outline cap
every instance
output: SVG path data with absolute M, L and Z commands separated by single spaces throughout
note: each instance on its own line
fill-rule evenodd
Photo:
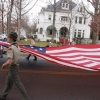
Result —
M 12 39 L 14 40 L 12 41 L 16 41 L 18 36 L 16 32 L 12 32 L 7 36 Z

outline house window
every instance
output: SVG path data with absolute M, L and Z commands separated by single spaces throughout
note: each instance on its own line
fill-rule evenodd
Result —
M 38 20 L 38 25 L 39 23 L 39 18 Z
M 63 16 L 61 16 L 61 21 L 67 22 L 66 21 L 69 19 L 67 17 Z
M 84 38 L 85 30 L 83 30 L 82 38 Z
M 51 20 L 51 17 L 53 16 L 49 15 L 48 18 L 48 20 Z
M 82 24 L 82 17 L 79 17 L 79 24 Z
M 77 10 L 79 13 L 79 8 Z
M 63 2 L 62 7 L 65 8 L 65 3 L 64 4 Z
M 78 37 L 81 38 L 81 30 L 78 30 Z
M 82 7 L 80 7 L 79 9 L 78 7 L 78 12 L 84 12 Z
M 86 16 L 84 19 L 84 24 L 86 24 Z
M 80 12 L 82 12 L 82 6 L 80 9 Z
M 84 34 L 83 32 L 82 38 L 84 38 Z
M 67 3 L 62 3 L 62 9 L 68 9 L 69 8 L 69 4 Z
M 57 19 L 57 15 L 55 15 L 55 21 Z
M 68 4 L 66 4 L 66 8 L 68 8 Z
M 77 24 L 77 16 L 75 19 L 75 23 Z
M 40 34 L 44 33 L 43 32 L 43 28 L 40 28 Z
M 76 32 L 77 34 L 76 29 L 74 33 L 74 38 L 76 38 Z

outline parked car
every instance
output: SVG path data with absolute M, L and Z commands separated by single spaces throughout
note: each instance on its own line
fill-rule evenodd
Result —
M 22 35 L 20 35 L 20 40 L 22 40 L 26 39 L 26 36 Z
M 7 34 L 0 34 L 0 40 L 2 40 L 6 41 L 7 39 Z

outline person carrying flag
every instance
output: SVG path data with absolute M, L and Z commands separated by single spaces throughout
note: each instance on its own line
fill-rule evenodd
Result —
M 30 47 L 31 47 L 35 46 L 35 42 L 33 36 L 31 36 L 30 39 Z M 31 55 L 30 53 L 26 58 L 28 61 Z M 38 57 L 34 56 L 34 60 L 37 60 L 37 58 Z
M 20 50 L 18 44 L 16 43 L 17 37 L 17 33 L 13 32 L 11 32 L 8 36 L 8 42 L 11 43 L 10 47 L 8 49 L 7 54 L 7 58 L 8 58 L 6 62 L 2 65 L 2 69 L 3 69 L 7 66 L 9 66 L 8 71 L 8 73 L 5 86 L 3 93 L 0 95 L 0 100 L 6 100 L 7 95 L 8 95 L 11 90 L 13 86 L 13 82 L 20 91 L 24 98 L 24 100 L 30 100 L 26 91 L 24 87 L 19 78 L 18 73 L 19 66 L 20 56 Z

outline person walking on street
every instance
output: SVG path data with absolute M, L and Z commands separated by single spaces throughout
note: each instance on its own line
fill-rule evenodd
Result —
M 16 44 L 17 37 L 17 33 L 13 32 L 11 32 L 8 36 L 8 42 L 11 43 L 10 47 L 8 48 L 7 55 L 7 61 L 2 65 L 2 69 L 3 69 L 7 66 L 9 66 L 8 71 L 8 73 L 5 86 L 3 93 L 0 95 L 0 100 L 6 100 L 7 95 L 8 95 L 11 90 L 13 86 L 13 82 L 20 91 L 23 96 L 24 100 L 30 100 L 28 95 L 24 87 L 19 78 L 18 73 L 19 66 L 20 56 L 20 49 L 17 43 Z
M 31 42 L 30 43 L 30 47 L 31 47 L 35 46 L 35 42 L 33 36 L 30 37 Z M 30 53 L 26 58 L 26 59 L 30 60 L 29 59 L 31 55 Z M 37 58 L 38 57 L 34 56 L 34 60 L 37 60 Z

